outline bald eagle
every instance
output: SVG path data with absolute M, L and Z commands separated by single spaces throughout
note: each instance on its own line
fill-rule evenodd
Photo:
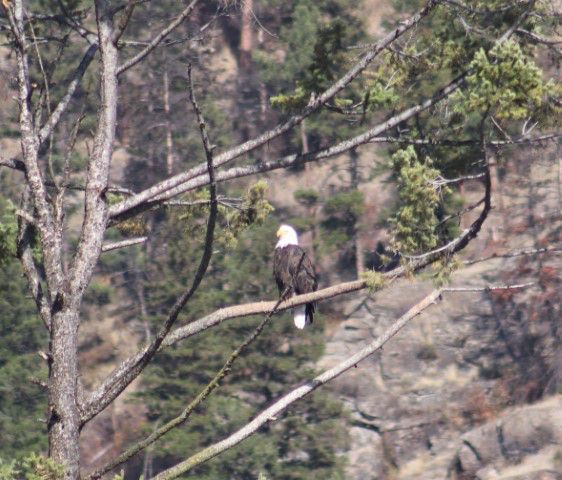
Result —
M 306 253 L 298 244 L 298 237 L 294 228 L 288 225 L 281 225 L 277 232 L 278 241 L 274 252 L 273 271 L 280 295 L 287 291 L 290 296 L 313 292 L 317 290 L 317 279 L 314 267 L 309 257 Z M 314 303 L 307 303 L 309 304 L 299 306 L 294 309 L 294 322 L 297 328 L 302 329 L 307 325 L 313 323 L 313 316 L 315 309 Z

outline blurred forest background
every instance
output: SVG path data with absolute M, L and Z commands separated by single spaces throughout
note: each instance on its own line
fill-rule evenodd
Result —
M 318 320 L 307 330 L 297 332 L 289 314 L 278 315 L 189 421 L 125 464 L 125 479 L 148 478 L 234 430 L 289 387 L 338 362 L 381 333 L 386 326 L 452 272 L 452 286 L 535 283 L 530 289 L 451 293 L 404 329 L 396 340 L 345 376 L 294 405 L 281 419 L 224 454 L 195 469 L 194 479 L 353 479 L 518 478 L 562 479 L 562 435 L 561 210 L 562 160 L 557 140 L 511 145 L 527 117 L 539 123 L 543 133 L 560 121 L 560 69 L 559 2 L 538 2 L 536 14 L 497 55 L 510 63 L 512 91 L 524 99 L 493 97 L 495 137 L 506 141 L 492 149 L 493 210 L 476 240 L 451 265 L 399 281 L 380 293 L 361 292 L 320 303 Z M 187 94 L 186 69 L 192 63 L 196 91 L 217 151 L 256 136 L 336 80 L 367 46 L 420 7 L 421 2 L 397 0 L 245 0 L 241 2 L 205 2 L 144 62 L 128 72 L 121 87 L 116 147 L 111 170 L 112 202 L 205 160 Z M 301 243 L 316 261 L 321 288 L 358 277 L 363 271 L 388 269 L 397 261 L 390 249 L 424 251 L 459 233 L 473 218 L 481 193 L 481 177 L 445 185 L 433 204 L 425 205 L 424 192 L 400 191 L 418 157 L 436 178 L 454 178 L 480 159 L 480 146 L 464 140 L 478 136 L 480 77 L 451 101 L 396 127 L 390 134 L 421 140 L 415 145 L 375 142 L 339 156 L 333 161 L 272 172 L 257 179 L 240 179 L 220 188 L 220 229 L 210 270 L 178 323 L 184 324 L 225 306 L 277 297 L 271 262 L 278 224 L 287 222 L 299 230 Z M 113 237 L 148 235 L 146 244 L 104 253 L 87 293 L 81 330 L 80 360 L 84 386 L 93 386 L 155 333 L 158 321 L 192 277 L 203 245 L 208 194 L 204 191 L 182 197 L 108 231 Z M 400 44 L 388 50 L 346 95 L 287 134 L 250 153 L 255 164 L 298 151 L 306 154 L 361 131 L 365 123 L 419 102 L 469 64 L 520 15 L 525 2 L 475 1 L 473 11 L 443 6 Z M 84 429 L 81 441 L 85 468 L 96 468 L 179 413 L 222 366 L 226 357 L 252 330 L 256 319 L 237 319 L 163 351 L 129 390 Z M 0 457 L 4 463 L 46 450 L 46 365 L 39 354 L 48 342 L 17 261 L 0 241 Z M 17 105 L 12 101 L 14 58 L 6 46 L 0 48 L 0 145 L 2 156 L 18 156 Z M 91 144 L 98 80 L 87 72 L 71 108 L 83 115 L 70 168 L 77 172 L 84 166 Z M 176 2 L 164 0 L 137 8 L 129 26 L 132 38 L 151 39 L 176 9 Z M 22 173 L 0 168 L 0 238 L 14 235 L 14 199 Z M 401 228 L 408 214 L 418 218 L 419 237 L 412 246 Z M 70 197 L 67 218 L 68 231 L 80 229 L 80 205 Z M 57 58 L 57 45 L 48 45 L 47 62 L 62 62 L 74 46 Z M 404 194 L 421 198 L 419 211 L 406 212 Z M 64 1 L 67 7 L 89 16 L 89 2 Z M 35 13 L 58 2 L 33 0 L 29 6 Z M 138 46 L 124 38 L 122 48 L 134 53 Z M 52 153 L 55 165 L 62 164 L 63 148 Z M 433 144 L 437 138 L 458 140 L 455 145 Z M 48 38 L 49 31 L 38 28 L 37 38 Z M 461 265 L 497 254 L 498 258 Z M 548 46 L 536 40 L 555 38 Z M 428 224 L 437 234 L 425 235 Z

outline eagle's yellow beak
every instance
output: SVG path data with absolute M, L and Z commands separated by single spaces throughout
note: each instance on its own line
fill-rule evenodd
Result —
M 283 232 L 283 229 L 281 228 L 279 228 L 276 233 L 276 237 L 278 238 L 282 236 Z

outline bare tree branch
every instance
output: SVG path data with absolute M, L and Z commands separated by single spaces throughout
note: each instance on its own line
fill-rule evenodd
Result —
M 34 260 L 31 247 L 31 238 L 32 232 L 28 221 L 22 217 L 18 217 L 18 231 L 16 243 L 16 255 L 19 259 L 21 263 L 33 298 L 40 316 L 47 330 L 50 331 L 51 323 L 50 305 L 48 300 L 44 295 L 39 272 Z M 25 209 L 29 207 L 30 202 L 28 188 L 23 192 L 22 203 L 22 208 Z
M 169 480 L 177 477 L 187 472 L 196 466 L 205 462 L 222 452 L 231 448 L 256 432 L 262 426 L 277 419 L 279 414 L 292 404 L 318 388 L 336 378 L 378 350 L 403 328 L 407 323 L 440 299 L 442 290 L 438 289 L 433 291 L 392 324 L 384 333 L 358 352 L 337 365 L 287 393 L 259 414 L 251 421 L 237 431 L 221 441 L 208 447 L 187 459 L 153 477 L 154 480 Z
M 210 209 L 205 238 L 204 251 L 192 284 L 177 300 L 160 330 L 152 342 L 135 361 L 125 369 L 121 370 L 119 374 L 110 378 L 102 387 L 92 394 L 82 409 L 81 420 L 83 424 L 90 420 L 107 406 L 138 376 L 156 353 L 172 327 L 182 309 L 198 288 L 206 272 L 212 256 L 214 236 L 218 207 L 212 148 L 207 132 L 205 121 L 195 98 L 191 73 L 191 65 L 188 69 L 189 89 L 189 98 L 196 113 L 202 141 L 207 160 L 207 174 L 209 178 Z
M 192 2 L 165 28 L 140 52 L 132 58 L 123 63 L 117 70 L 117 75 L 119 75 L 140 62 L 147 56 L 176 28 L 190 15 L 199 0 L 192 0 Z
M 466 207 L 461 210 L 451 214 L 443 218 L 437 225 L 438 228 L 454 218 L 460 217 L 469 212 L 473 210 L 483 203 L 486 200 L 483 198 L 479 200 Z
M 396 143 L 418 145 L 452 146 L 463 146 L 476 145 L 480 143 L 480 140 L 460 140 L 438 139 L 415 139 L 395 137 L 376 137 L 369 140 L 369 143 Z M 562 135 L 562 133 L 555 133 L 553 134 L 547 134 L 536 137 L 523 136 L 512 140 L 489 140 L 487 143 L 492 146 L 503 146 L 512 145 L 531 144 L 549 141 L 559 139 Z
M 149 238 L 145 236 L 146 237 L 140 237 L 128 239 L 123 240 L 109 243 L 103 243 L 101 251 L 106 252 L 131 246 L 143 243 Z
M 562 253 L 562 246 L 553 246 L 555 247 L 534 248 L 530 248 L 513 251 L 500 254 L 501 253 L 495 253 L 491 255 L 471 260 L 467 260 L 463 262 L 466 265 L 470 265 L 495 259 L 504 258 L 514 258 L 522 256 L 538 255 L 547 254 L 551 253 L 556 254 Z
M 285 122 L 266 132 L 254 139 L 249 140 L 215 157 L 215 168 L 233 160 L 263 145 L 291 129 L 320 108 L 328 101 L 334 97 L 362 72 L 374 59 L 382 51 L 389 45 L 420 22 L 439 2 L 438 0 L 429 0 L 426 6 L 419 12 L 403 23 L 378 43 L 368 52 L 344 75 L 329 88 L 320 95 L 311 99 L 309 103 L 300 113 L 293 116 Z M 206 169 L 205 163 L 162 181 L 130 198 L 112 206 L 110 216 L 115 217 L 165 192 L 186 182 L 191 179 L 204 173 Z
M 28 53 L 29 49 L 24 29 L 24 9 L 22 0 L 14 0 L 13 6 L 6 9 L 12 32 L 17 40 L 16 53 L 18 91 L 20 111 L 19 120 L 21 138 L 22 156 L 36 218 L 36 226 L 40 236 L 43 249 L 44 264 L 47 275 L 47 296 L 52 299 L 60 289 L 62 282 L 61 257 L 61 239 L 57 231 L 48 199 L 49 198 L 39 166 L 38 159 L 39 142 L 32 114 Z
M 2 166 L 23 172 L 24 174 L 25 172 L 25 163 L 22 161 L 18 159 L 12 158 L 8 159 L 0 159 L 0 166 Z
M 544 44 L 550 47 L 557 45 L 562 44 L 562 40 L 552 40 L 548 38 L 538 35 L 525 29 L 517 28 L 515 31 L 515 33 L 526 36 L 532 39 L 536 43 Z
M 440 188 L 445 185 L 450 185 L 452 184 L 464 182 L 469 180 L 473 180 L 485 177 L 485 173 L 479 173 L 481 174 L 466 175 L 459 177 L 451 179 L 440 177 L 430 182 L 435 188 Z
M 402 122 L 431 107 L 454 92 L 464 81 L 464 74 L 436 93 L 433 97 L 405 110 L 359 135 L 341 142 L 328 148 L 307 153 L 301 153 L 289 155 L 280 159 L 247 166 L 236 167 L 218 172 L 215 180 L 219 182 L 288 167 L 314 161 L 326 159 L 346 152 L 361 145 L 368 143 L 370 139 L 396 126 Z M 149 201 L 128 213 L 129 208 L 120 208 L 128 199 L 110 208 L 110 216 L 115 221 L 119 221 L 146 209 L 150 209 L 156 205 L 181 194 L 208 184 L 208 176 L 203 173 L 180 185 L 154 197 L 153 201 Z
M 123 13 L 119 19 L 117 27 L 114 32 L 113 41 L 116 45 L 121 37 L 124 33 L 129 23 L 135 8 L 139 2 L 136 0 L 128 0 Z
M 498 285 L 476 286 L 454 287 L 446 287 L 442 288 L 442 292 L 449 292 L 453 293 L 458 292 L 486 292 L 502 290 L 512 290 L 521 289 L 536 285 L 536 282 L 529 282 L 525 283 L 509 285 Z
M 169 431 L 186 422 L 193 412 L 215 389 L 219 387 L 220 383 L 230 371 L 235 361 L 260 334 L 276 312 L 283 299 L 290 289 L 288 287 L 276 303 L 273 308 L 254 330 L 231 354 L 223 366 L 212 379 L 197 396 L 194 400 L 190 402 L 182 412 L 176 417 L 154 431 L 148 437 L 129 448 L 121 455 L 110 462 L 87 477 L 87 480 L 96 480 L 109 471 L 122 464 L 169 432 Z
M 109 179 L 109 168 L 112 156 L 115 133 L 118 97 L 116 72 L 118 59 L 118 52 L 112 40 L 113 36 L 113 19 L 109 12 L 110 7 L 105 0 L 96 0 L 96 19 L 98 27 L 102 74 L 101 79 L 101 106 L 97 129 L 94 141 L 94 148 L 89 161 L 85 193 L 85 213 L 77 251 L 73 260 L 70 276 L 70 296 L 75 304 L 79 304 L 92 275 L 94 267 L 100 255 L 107 218 L 108 208 L 106 196 Z
M 65 94 L 59 102 L 44 125 L 39 132 L 39 142 L 42 143 L 47 139 L 60 120 L 61 116 L 66 110 L 80 82 L 93 59 L 98 48 L 97 42 L 88 47 L 79 65 L 70 77 L 68 86 Z
M 537 0 L 529 0 L 525 3 L 527 3 L 527 7 L 525 11 L 521 14 L 511 26 L 502 36 L 497 43 L 502 43 L 511 37 L 517 29 L 529 15 Z
M 63 163 L 62 180 L 55 199 L 54 208 L 57 224 L 59 229 L 59 233 L 62 237 L 64 229 L 64 218 L 65 212 L 64 207 L 65 195 L 69 186 L 70 170 L 70 161 L 76 142 L 81 123 L 84 118 L 83 112 L 77 119 L 67 142 L 67 146 Z M 67 270 L 66 259 L 64 259 L 63 267 L 65 271 Z

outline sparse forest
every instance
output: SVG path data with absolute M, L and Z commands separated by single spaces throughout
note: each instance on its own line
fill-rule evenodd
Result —
M 0 479 L 95 480 L 100 478 L 301 479 L 556 479 L 562 470 L 562 266 L 561 48 L 559 0 L 318 0 L 162 1 L 1 0 L 0 13 Z M 320 276 L 318 291 L 280 298 L 272 274 L 272 258 L 279 224 L 292 224 Z M 293 326 L 291 308 L 316 301 L 315 323 L 300 331 Z

